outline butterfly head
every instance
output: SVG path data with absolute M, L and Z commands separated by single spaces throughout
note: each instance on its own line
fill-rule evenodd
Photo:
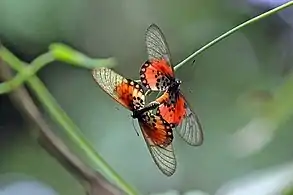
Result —
M 180 81 L 182 80 L 180 80 L 176 78 L 175 77 L 174 84 L 175 85 L 179 88 L 182 82 Z
M 175 78 L 171 84 L 168 90 L 170 92 L 176 92 L 180 90 L 181 80 L 180 80 L 176 78 Z
M 131 117 L 135 119 L 139 117 L 139 113 L 137 111 L 133 111 L 133 114 L 132 112 Z

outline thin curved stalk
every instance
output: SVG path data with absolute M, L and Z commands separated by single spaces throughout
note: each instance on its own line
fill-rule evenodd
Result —
M 293 1 L 291 1 L 284 4 L 264 13 L 249 20 L 235 27 L 218 37 L 207 44 L 195 52 L 179 63 L 174 67 L 175 72 L 177 70 L 190 60 L 192 59 L 204 51 L 212 46 L 217 43 L 236 32 L 237 31 L 238 31 L 244 27 L 245 27 L 267 17 L 276 13 L 284 9 L 293 5 Z

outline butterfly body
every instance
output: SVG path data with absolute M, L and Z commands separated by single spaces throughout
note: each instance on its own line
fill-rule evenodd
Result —
M 161 115 L 164 120 L 173 125 L 181 137 L 189 144 L 195 146 L 201 145 L 203 142 L 203 136 L 202 127 L 198 118 L 189 105 L 186 100 L 180 89 L 181 81 L 175 77 L 174 69 L 172 67 L 170 54 L 168 46 L 164 36 L 162 32 L 157 25 L 153 24 L 147 28 L 145 38 L 148 56 L 148 60 L 141 66 L 140 73 L 140 79 L 143 86 L 152 91 L 160 91 L 165 93 L 156 100 L 161 103 L 157 110 L 157 114 Z
M 158 167 L 165 175 L 169 176 L 173 175 L 176 169 L 176 160 L 173 148 L 173 129 L 189 144 L 193 146 L 201 145 L 203 141 L 203 136 L 201 124 L 197 116 L 192 110 L 180 90 L 181 81 L 175 77 L 174 71 L 171 63 L 169 50 L 162 32 L 155 24 L 151 24 L 146 32 L 146 42 L 148 55 L 148 59 L 142 66 L 140 70 L 140 76 L 141 84 L 131 79 L 127 79 L 108 68 L 95 68 L 92 73 L 94 79 L 104 91 L 119 103 L 132 112 L 132 117 L 137 119 L 143 136 L 150 153 L 154 161 Z M 154 101 L 145 106 L 145 97 L 146 93 L 144 89 L 155 91 L 163 91 L 164 93 Z M 152 112 L 153 109 L 157 109 L 155 113 Z
M 133 110 L 131 117 L 132 115 L 132 118 L 137 119 L 135 118 L 140 118 L 145 112 L 156 109 L 160 104 L 159 102 L 155 101 L 154 101 L 150 103 L 146 106 L 139 109 L 137 109 Z
M 122 105 L 126 108 L 132 112 L 132 117 L 138 120 L 139 125 L 145 141 L 152 157 L 154 161 L 158 167 L 165 175 L 169 176 L 173 175 L 176 169 L 176 160 L 174 155 L 172 142 L 173 140 L 173 130 L 172 132 L 173 125 L 168 123 L 167 121 L 162 118 L 162 116 L 157 113 L 152 113 L 151 110 L 157 108 L 159 105 L 157 101 L 152 102 L 145 106 L 145 92 L 143 88 L 140 84 L 133 80 L 125 78 L 118 74 L 112 70 L 107 68 L 95 68 L 92 73 L 94 79 L 105 92 Z

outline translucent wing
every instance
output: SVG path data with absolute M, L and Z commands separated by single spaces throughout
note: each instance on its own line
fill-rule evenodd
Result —
M 169 65 L 171 65 L 170 54 L 169 49 L 164 36 L 162 32 L 158 26 L 154 24 L 152 24 L 147 28 L 145 36 L 146 47 L 147 45 L 148 58 L 150 61 L 157 60 L 162 60 L 162 59 L 166 60 Z
M 108 68 L 95 68 L 97 69 L 93 69 L 92 74 L 94 79 L 104 91 L 114 99 L 125 107 L 132 111 L 143 108 L 145 104 L 145 97 L 144 92 L 141 85 L 134 81 L 123 77 L 112 70 Z
M 155 163 L 158 167 L 165 175 L 169 176 L 173 175 L 176 169 L 176 160 L 173 149 L 172 142 L 173 139 L 172 126 L 164 121 L 160 116 L 154 115 L 149 112 L 143 116 L 139 122 L 142 132 L 148 148 L 153 159 Z
M 182 138 L 190 145 L 194 146 L 198 146 L 202 144 L 203 142 L 203 133 L 201 124 L 198 117 L 197 116 L 192 110 L 183 95 L 182 95 L 179 91 L 177 96 L 175 93 L 169 93 L 170 95 L 169 101 L 166 102 L 161 105 L 157 111 L 158 114 L 162 116 L 167 122 L 172 124 L 177 127 L 175 129 L 180 136 Z
M 188 104 L 186 100 L 185 101 L 186 108 L 186 113 L 182 121 L 175 129 L 176 131 L 180 136 L 182 138 L 190 145 L 194 146 L 198 146 L 202 145 L 204 137 L 201 123 L 197 115 L 193 112 L 191 108 Z
M 140 78 L 142 83 L 146 88 L 157 91 L 164 91 L 171 83 L 172 78 L 174 78 L 174 72 L 173 68 L 171 64 L 169 48 L 168 47 L 163 34 L 159 27 L 154 24 L 151 24 L 146 31 L 146 43 L 148 55 L 148 60 L 142 66 L 140 70 Z

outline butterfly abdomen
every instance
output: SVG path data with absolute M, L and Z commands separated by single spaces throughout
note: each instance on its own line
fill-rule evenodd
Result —
M 154 101 L 150 103 L 144 107 L 140 109 L 134 110 L 132 116 L 134 118 L 140 118 L 138 117 L 142 116 L 142 114 L 148 111 L 156 109 L 161 104 L 158 102 Z

